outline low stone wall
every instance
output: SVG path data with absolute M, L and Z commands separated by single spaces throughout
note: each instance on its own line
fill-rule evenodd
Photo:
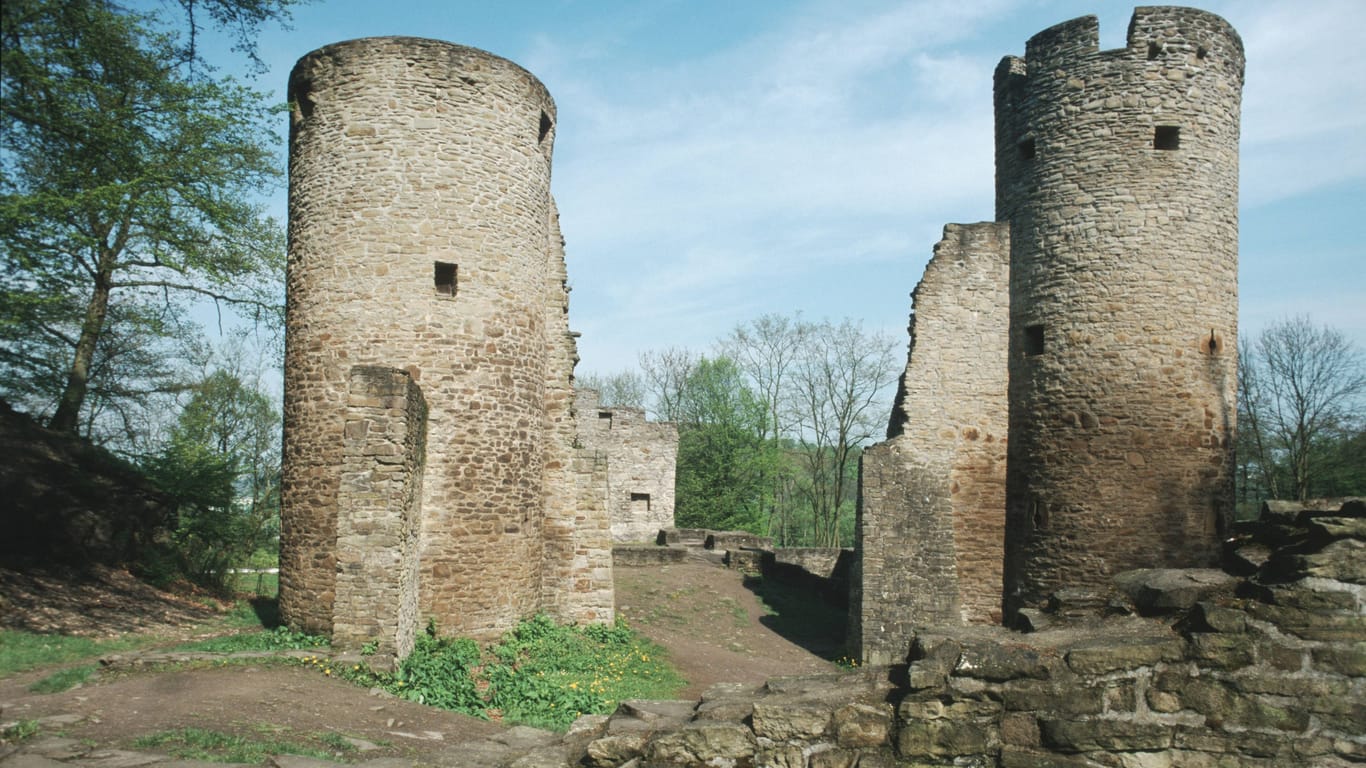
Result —
M 652 566 L 683 562 L 687 556 L 687 549 L 680 547 L 672 547 L 645 545 L 618 545 L 613 546 L 613 567 Z
M 1354 501 L 1329 507 L 1270 515 L 1264 523 L 1243 528 L 1233 546 L 1246 560 L 1262 552 L 1250 577 L 1242 580 L 1210 571 L 1154 570 L 1127 573 L 1102 610 L 1129 614 L 1069 623 L 1061 613 L 1048 630 L 1025 635 L 994 627 L 951 627 L 916 631 L 905 666 L 773 680 L 762 686 L 716 685 L 697 702 L 627 702 L 613 717 L 582 718 L 558 748 L 542 747 L 539 757 L 601 768 L 713 765 L 799 768 L 957 765 L 979 768 L 1040 768 L 1208 766 L 1345 768 L 1366 761 L 1366 509 Z

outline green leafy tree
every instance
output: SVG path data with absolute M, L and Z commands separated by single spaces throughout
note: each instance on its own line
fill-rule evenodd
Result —
M 283 260 L 282 227 L 264 215 L 256 196 L 282 176 L 266 123 L 270 113 L 263 95 L 228 78 L 214 78 L 197 55 L 194 41 L 203 15 L 238 32 L 238 47 L 254 55 L 249 36 L 263 20 L 284 18 L 290 0 L 179 0 L 188 34 L 154 16 L 136 13 L 108 0 L 9 0 L 0 6 L 0 82 L 4 95 L 0 134 L 0 392 L 49 417 L 52 429 L 90 434 L 101 410 L 176 387 L 164 361 L 193 330 L 185 318 L 189 303 L 208 300 L 258 321 L 278 318 Z
M 678 394 L 676 420 L 679 430 L 679 450 L 676 477 L 675 519 L 680 526 L 759 532 L 767 530 L 763 510 L 765 478 L 774 457 L 763 437 L 764 405 L 745 381 L 737 365 L 730 359 L 701 357 L 684 379 Z
M 277 541 L 279 512 L 279 414 L 267 396 L 245 383 L 236 373 L 219 369 L 200 381 L 180 415 L 163 452 L 146 462 L 149 475 L 177 498 L 179 515 L 172 548 L 157 565 L 160 578 L 179 574 L 208 587 L 223 588 L 230 568 L 245 566 L 257 551 L 273 549 Z

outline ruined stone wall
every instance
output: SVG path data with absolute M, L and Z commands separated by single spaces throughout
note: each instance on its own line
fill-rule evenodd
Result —
M 548 425 L 547 380 L 569 374 L 551 369 L 546 291 L 561 275 L 546 276 L 553 215 L 549 192 L 555 108 L 543 85 L 516 64 L 481 51 L 437 41 L 408 38 L 372 38 L 329 45 L 301 58 L 291 75 L 290 204 L 280 610 L 290 624 L 314 631 L 332 630 L 336 575 L 337 503 L 349 369 L 357 364 L 403 368 L 422 389 L 429 408 L 426 471 L 423 482 L 420 610 L 447 631 L 486 636 L 507 629 L 542 605 L 547 441 L 559 432 Z
M 673 423 L 649 421 L 641 409 L 620 407 L 600 408 L 597 391 L 579 389 L 576 394 L 580 438 L 586 448 L 602 452 L 607 458 L 609 470 L 608 493 L 612 540 L 616 542 L 641 542 L 654 540 L 661 529 L 673 528 L 675 479 L 678 445 L 678 431 Z
M 420 507 L 427 412 L 421 392 L 405 371 L 378 367 L 356 366 L 351 369 L 343 435 L 342 461 L 337 502 L 337 569 L 332 640 L 334 649 L 358 650 L 369 641 L 378 641 L 378 652 L 403 658 L 412 650 L 418 627 L 418 554 L 421 511 Z
M 564 243 L 553 202 L 546 267 L 547 283 L 545 310 L 547 333 L 547 360 L 546 405 L 548 452 L 545 467 L 545 547 L 542 598 L 545 611 L 558 620 L 570 623 L 611 623 L 614 618 L 613 561 L 610 518 L 606 505 L 606 468 L 598 466 L 594 456 L 580 445 L 572 372 L 578 360 L 576 335 L 568 326 L 568 279 L 564 255 Z
M 851 651 L 871 663 L 886 663 L 902 652 L 915 626 L 989 622 L 1000 620 L 1005 496 L 1008 224 L 985 223 L 948 226 L 913 295 L 911 347 L 886 441 L 865 451 L 861 460 L 860 501 L 855 533 L 860 560 L 851 595 Z
M 1125 49 L 1098 51 L 1098 21 L 1091 16 L 1056 25 L 1029 39 L 1024 59 L 1006 57 L 996 72 L 997 219 L 1010 222 L 1010 388 L 1006 609 L 1037 602 L 1058 585 L 1092 586 L 1127 568 L 1206 565 L 1215 560 L 1222 521 L 1231 513 L 1237 301 L 1237 209 L 1239 113 L 1245 55 L 1238 34 L 1218 16 L 1191 9 L 1156 7 L 1135 10 Z

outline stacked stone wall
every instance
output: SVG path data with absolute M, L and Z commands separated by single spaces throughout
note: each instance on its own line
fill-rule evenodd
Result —
M 913 295 L 912 344 L 886 441 L 865 451 L 861 463 L 860 498 L 856 534 L 861 563 L 852 591 L 851 644 L 857 657 L 884 664 L 905 645 L 914 626 L 990 622 L 1000 618 L 1005 503 L 1007 284 L 1009 233 L 1007 224 L 948 225 Z
M 335 648 L 358 651 L 365 643 L 378 640 L 378 652 L 403 658 L 412 650 L 418 626 L 418 560 L 421 493 L 427 411 L 421 392 L 404 370 L 358 366 L 351 369 L 338 495 L 337 571 L 332 640 Z
M 603 453 L 607 458 L 609 468 L 608 493 L 612 540 L 621 543 L 654 541 L 660 530 L 674 526 L 675 478 L 678 447 L 678 429 L 673 423 L 648 421 L 643 410 L 619 406 L 600 407 L 597 391 L 581 389 L 576 391 L 576 406 L 580 439 L 585 448 Z
M 1098 585 L 1117 571 L 1138 567 L 1207 565 L 1216 558 L 1222 524 L 1231 512 L 1237 317 L 1237 211 L 1239 108 L 1244 62 L 1241 40 L 1224 19 L 1193 9 L 1154 7 L 1135 11 L 1125 49 L 1099 51 L 1097 19 L 1088 16 L 1047 29 L 1029 40 L 1024 59 L 1006 58 L 996 76 L 997 219 L 1010 222 L 1009 468 L 1006 597 L 1008 609 L 1036 603 L 1059 585 Z
M 564 243 L 553 202 L 546 274 L 549 278 L 546 305 L 548 372 L 546 402 L 548 445 L 545 486 L 545 550 L 542 588 L 544 608 L 552 617 L 571 624 L 608 623 L 614 620 L 613 560 L 610 518 L 606 504 L 607 468 L 604 462 L 581 445 L 572 372 L 578 360 L 576 336 L 568 327 L 568 278 L 564 255 Z
M 547 479 L 563 480 L 569 448 L 550 445 L 569 438 L 567 389 L 574 358 L 566 333 L 563 264 L 549 191 L 555 108 L 543 85 L 516 64 L 478 50 L 436 41 L 407 38 L 374 38 L 334 44 L 302 57 L 291 75 L 290 244 L 288 278 L 281 610 L 291 625 L 330 632 L 334 618 L 336 513 L 348 371 L 356 364 L 404 369 L 423 390 L 429 409 L 426 473 L 423 482 L 420 610 L 447 631 L 486 636 L 501 632 L 545 605 L 545 518 L 562 525 L 567 494 L 547 489 Z

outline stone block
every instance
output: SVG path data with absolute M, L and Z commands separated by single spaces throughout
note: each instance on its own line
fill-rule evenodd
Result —
M 1210 601 L 1201 601 L 1194 605 L 1187 617 L 1187 626 L 1195 632 L 1241 633 L 1247 630 L 1247 614 L 1240 610 L 1221 606 Z
M 595 768 L 613 768 L 642 755 L 648 739 L 644 732 L 612 735 L 599 738 L 589 743 L 586 752 L 586 764 Z
M 753 704 L 752 725 L 755 735 L 780 741 L 816 739 L 824 736 L 831 724 L 832 710 L 826 705 L 760 701 Z
M 951 672 L 955 676 L 964 676 L 992 682 L 1001 682 L 1023 678 L 1046 679 L 1051 675 L 1050 665 L 1052 661 L 1032 646 L 1005 643 L 993 640 L 964 641 L 957 663 Z
M 985 756 L 1000 749 L 1001 743 L 999 728 L 994 722 L 983 722 L 975 720 L 933 719 L 929 720 L 911 720 L 903 723 L 897 735 L 897 751 L 903 758 L 940 760 L 946 758 L 957 758 L 979 755 Z
M 1184 657 L 1184 645 L 1179 638 L 1140 637 L 1129 639 L 1103 639 L 1099 641 L 1087 641 L 1068 650 L 1065 657 L 1068 667 L 1077 674 L 1088 675 L 1103 674 L 1120 670 L 1131 670 L 1149 666 L 1162 662 L 1178 661 Z
M 1188 610 L 1197 602 L 1221 593 L 1230 593 L 1236 581 L 1235 577 L 1217 569 L 1138 569 L 1117 574 L 1114 578 L 1115 586 L 1132 600 L 1139 613 L 1146 615 L 1164 615 Z
M 1002 701 L 1006 710 L 1016 712 L 1032 712 L 1059 715 L 1090 715 L 1102 713 L 1105 708 L 1105 696 L 1102 688 L 1083 686 L 1073 681 L 1061 682 L 1019 681 L 1005 685 L 1002 690 Z
M 872 748 L 889 744 L 892 725 L 892 710 L 888 704 L 871 704 L 853 703 L 839 708 L 834 712 L 832 725 L 837 742 L 841 747 L 858 748 Z
M 752 730 L 742 725 L 708 722 L 694 722 L 677 731 L 658 737 L 647 746 L 645 759 L 649 765 L 689 766 L 719 764 L 723 761 L 752 757 L 758 749 Z
M 1353 677 L 1366 677 L 1366 641 L 1312 649 L 1311 656 L 1313 666 L 1322 671 Z
M 1164 723 L 1147 723 L 1128 720 L 1106 719 L 1077 720 L 1045 718 L 1040 720 L 1042 741 L 1046 746 L 1066 752 L 1117 751 L 1124 752 L 1161 750 L 1170 748 L 1173 740 L 1171 728 Z

